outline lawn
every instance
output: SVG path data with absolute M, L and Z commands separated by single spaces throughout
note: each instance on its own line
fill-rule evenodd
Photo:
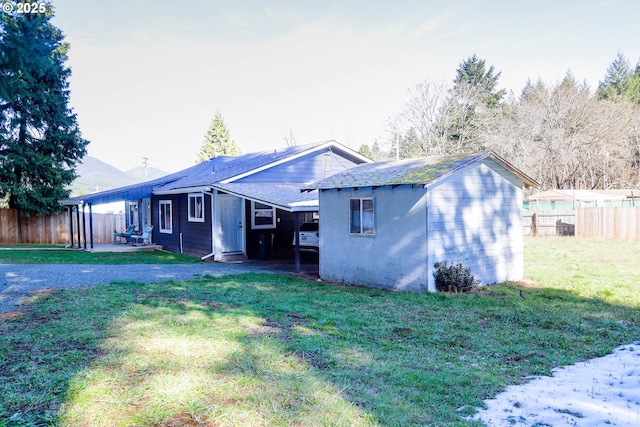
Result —
M 66 249 L 59 247 L 40 247 L 32 245 L 24 245 L 21 250 L 13 250 L 7 247 L 0 249 L 0 262 L 7 264 L 89 264 L 110 264 L 114 265 L 135 264 L 169 264 L 199 262 L 199 259 L 185 255 L 172 253 L 164 251 L 114 252 L 91 252 L 75 249 Z
M 485 400 L 512 384 L 523 383 L 529 375 L 549 374 L 552 368 L 607 354 L 618 345 L 638 341 L 640 334 L 639 304 L 640 271 L 632 268 L 640 257 L 640 242 L 601 241 L 570 238 L 525 238 L 526 282 L 488 287 L 475 295 L 409 294 L 304 281 L 296 277 L 253 274 L 158 284 L 116 283 L 83 290 L 63 291 L 42 295 L 22 313 L 4 314 L 0 329 L 0 426 L 137 426 L 342 425 L 347 426 L 480 425 L 465 419 Z

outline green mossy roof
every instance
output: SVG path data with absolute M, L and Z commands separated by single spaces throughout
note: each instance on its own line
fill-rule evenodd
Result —
M 444 156 L 365 164 L 360 165 L 317 182 L 307 187 L 306 189 L 320 189 L 343 188 L 394 185 L 426 185 L 466 164 L 472 163 L 487 156 L 484 154 L 478 154 L 470 155 L 460 155 Z

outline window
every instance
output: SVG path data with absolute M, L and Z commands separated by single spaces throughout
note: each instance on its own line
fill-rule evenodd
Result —
M 353 234 L 357 234 L 374 235 L 374 204 L 372 198 L 360 198 L 358 199 L 350 199 L 350 232 Z
M 159 215 L 160 219 L 159 220 L 160 223 L 159 230 L 162 233 L 172 233 L 172 201 L 159 201 L 159 211 L 160 209 Z
M 252 229 L 257 229 L 276 228 L 276 216 L 275 207 L 267 205 L 257 202 L 252 202 Z
M 204 194 L 188 194 L 188 220 L 191 222 L 205 222 L 204 209 Z

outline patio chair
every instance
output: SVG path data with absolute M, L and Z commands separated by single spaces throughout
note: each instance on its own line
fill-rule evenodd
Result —
M 139 235 L 133 235 L 131 236 L 131 240 L 132 244 L 135 244 L 140 243 L 144 245 L 149 245 L 150 241 L 151 233 L 153 229 L 153 225 L 149 225 L 145 226 L 144 231 Z
M 124 243 L 128 243 L 135 229 L 135 225 L 129 225 L 126 230 L 125 232 L 119 233 L 114 229 L 113 242 L 115 244 L 116 244 L 118 240 L 116 239 L 124 239 Z

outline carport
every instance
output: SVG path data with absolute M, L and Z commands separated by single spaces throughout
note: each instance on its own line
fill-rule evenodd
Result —
M 319 212 L 318 199 L 318 191 L 304 192 L 300 192 L 301 184 L 297 183 L 272 183 L 267 186 L 263 183 L 232 183 L 222 184 L 211 185 L 215 190 L 236 196 L 251 202 L 255 202 L 270 206 L 293 214 L 294 222 L 294 254 L 295 272 L 297 273 L 301 271 L 300 258 L 300 249 L 299 234 L 301 222 L 300 217 L 304 214 L 314 214 Z

